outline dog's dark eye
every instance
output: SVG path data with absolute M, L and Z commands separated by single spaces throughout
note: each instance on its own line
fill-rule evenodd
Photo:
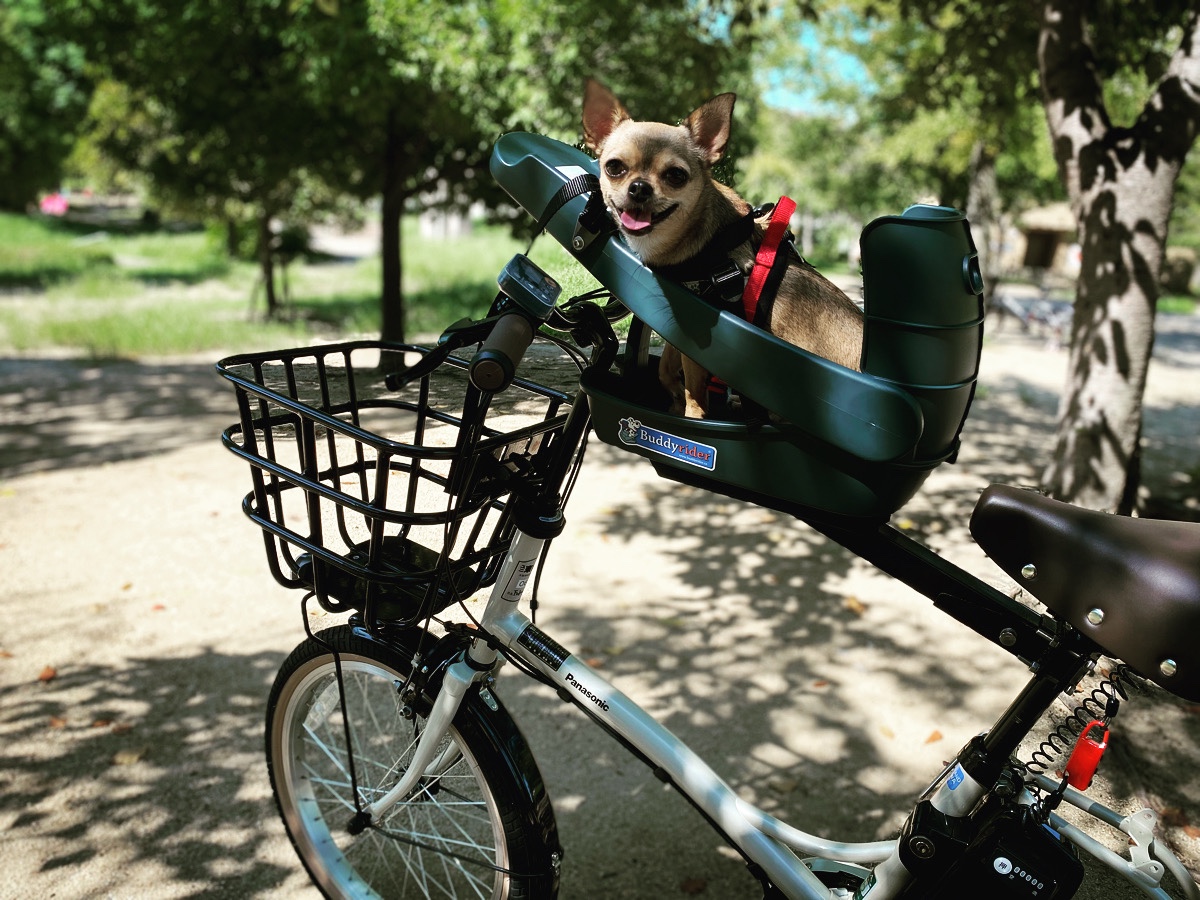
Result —
M 663 177 L 667 184 L 675 188 L 680 188 L 687 184 L 690 176 L 686 170 L 680 167 L 671 167 L 664 173 Z
M 610 159 L 604 164 L 605 172 L 611 177 L 617 178 L 623 175 L 628 171 L 626 166 L 620 159 Z

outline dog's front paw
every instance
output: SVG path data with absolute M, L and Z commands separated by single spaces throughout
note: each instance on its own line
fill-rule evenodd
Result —
M 702 419 L 706 418 L 706 410 L 690 392 L 686 392 L 686 401 L 683 412 L 685 416 L 689 418 Z

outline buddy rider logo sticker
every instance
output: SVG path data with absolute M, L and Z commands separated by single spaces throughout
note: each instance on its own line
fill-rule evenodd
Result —
M 645 426 L 639 421 L 630 416 L 619 420 L 618 436 L 622 443 L 640 448 L 710 471 L 715 469 L 716 448 L 673 435 Z

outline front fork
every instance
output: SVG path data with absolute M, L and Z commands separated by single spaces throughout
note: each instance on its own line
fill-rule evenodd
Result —
M 412 795 L 425 778 L 435 776 L 446 763 L 437 755 L 437 748 L 449 729 L 463 701 L 472 685 L 490 678 L 500 660 L 498 651 L 483 636 L 475 638 L 459 659 L 448 666 L 410 764 L 394 787 L 361 811 L 367 821 L 379 821 L 398 802 Z M 545 540 L 531 537 L 519 531 L 507 554 L 489 598 L 482 622 L 484 633 L 497 617 L 514 609 L 519 602 L 544 546 Z
M 361 816 L 369 821 L 381 818 L 398 801 L 408 796 L 427 775 L 437 747 L 452 723 L 471 685 L 490 677 L 500 661 L 499 652 L 488 640 L 501 622 L 516 610 L 533 575 L 546 543 L 562 532 L 564 525 L 559 492 L 567 480 L 590 427 L 590 406 L 581 392 L 575 399 L 559 440 L 559 450 L 543 479 L 542 493 L 535 499 L 517 501 L 514 508 L 516 531 L 492 589 L 480 624 L 482 634 L 474 639 L 461 658 L 448 667 L 410 765 L 395 787 L 365 809 Z M 586 304 L 581 311 L 589 319 L 595 339 L 591 365 L 607 371 L 619 346 L 610 326 L 596 307 Z

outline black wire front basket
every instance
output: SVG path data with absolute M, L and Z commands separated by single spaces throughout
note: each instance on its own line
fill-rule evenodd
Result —
M 217 364 L 218 372 L 235 386 L 241 420 L 224 431 L 223 444 L 250 463 L 253 488 L 242 503 L 246 515 L 262 528 L 271 572 L 283 586 L 310 589 L 327 612 L 363 611 L 368 621 L 412 624 L 493 583 L 514 529 L 509 502 L 516 485 L 534 485 L 557 448 L 570 397 L 561 392 L 520 379 L 496 401 L 469 385 L 466 361 L 452 356 L 428 374 L 395 391 L 386 387 L 385 372 L 412 367 L 428 350 L 419 347 L 362 341 L 231 357 Z

